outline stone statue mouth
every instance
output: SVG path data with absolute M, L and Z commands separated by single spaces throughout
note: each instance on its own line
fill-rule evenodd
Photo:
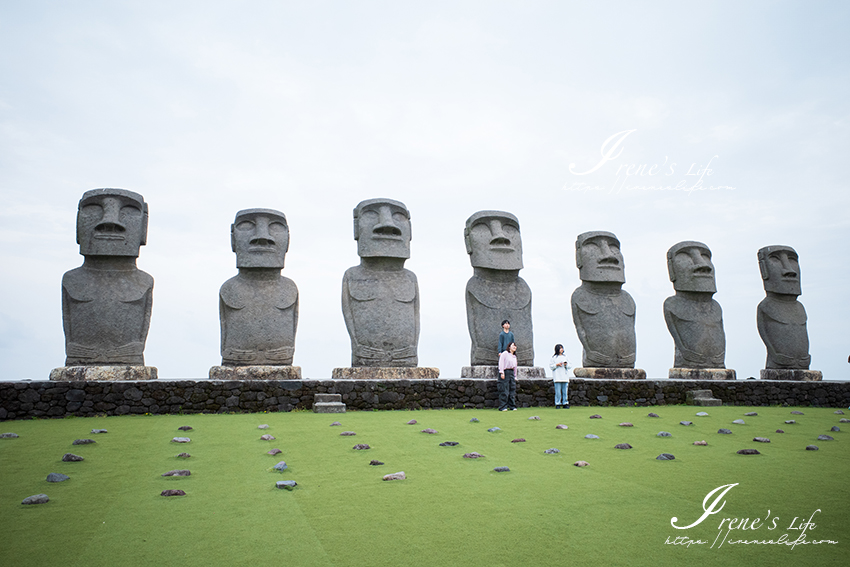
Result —
M 796 281 L 798 278 L 798 274 L 794 272 L 786 272 L 782 274 L 782 278 L 786 280 L 791 280 Z
M 597 264 L 599 269 L 614 269 L 618 270 L 621 269 L 619 261 L 616 259 L 613 258 L 609 259 L 603 259 L 599 260 Z
M 270 253 L 276 251 L 276 246 L 273 244 L 266 244 L 262 245 L 251 245 L 247 248 L 249 252 Z
M 500 252 L 512 252 L 516 249 L 508 243 L 491 243 L 490 250 Z
M 96 232 L 93 239 L 100 240 L 121 241 L 125 240 L 124 235 L 119 233 L 104 233 Z

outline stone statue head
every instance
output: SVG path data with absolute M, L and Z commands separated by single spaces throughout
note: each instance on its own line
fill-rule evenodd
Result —
M 488 210 L 476 212 L 467 219 L 464 231 L 465 246 L 473 267 L 501 270 L 519 270 L 523 268 L 522 255 L 522 243 L 518 219 L 512 214 L 501 211 Z
M 580 271 L 580 277 L 581 281 L 600 282 L 625 282 L 623 257 L 620 250 L 620 242 L 614 234 L 606 231 L 592 231 L 578 235 L 576 242 L 576 264 Z
M 683 241 L 672 246 L 667 253 L 667 259 L 668 273 L 675 290 L 684 291 L 716 293 L 715 271 L 711 259 L 711 252 L 705 244 L 694 241 Z
M 358 256 L 363 257 L 387 257 L 408 259 L 410 255 L 411 225 L 409 211 L 403 203 L 391 199 L 377 198 L 362 201 L 354 209 L 354 238 L 358 243 Z
M 91 190 L 84 193 L 78 205 L 77 224 L 77 242 L 80 246 L 80 253 L 85 256 L 118 256 L 139 257 L 140 246 L 146 244 L 148 220 L 148 207 L 141 195 L 134 192 L 121 189 L 105 188 Z
M 783 294 L 796 295 L 801 295 L 801 287 L 800 272 L 797 253 L 789 246 L 775 245 L 762 248 L 758 251 L 758 260 L 765 291 Z
M 276 210 L 259 208 L 240 210 L 236 215 L 234 222 L 231 226 L 231 247 L 236 254 L 237 268 L 283 268 L 285 256 L 289 246 L 289 231 L 287 222 L 284 214 Z

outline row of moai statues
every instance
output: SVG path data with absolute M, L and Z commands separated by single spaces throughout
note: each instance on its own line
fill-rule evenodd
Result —
M 66 366 L 52 370 L 51 380 L 99 380 L 156 379 L 157 368 L 145 366 L 143 353 L 151 316 L 153 277 L 135 267 L 140 248 L 146 241 L 149 208 L 140 194 L 120 189 L 97 189 L 84 193 L 77 212 L 77 238 L 84 265 L 63 275 L 62 303 L 66 348 Z M 410 254 L 411 231 L 410 214 L 404 203 L 389 199 L 368 199 L 353 210 L 354 232 L 360 263 L 345 272 L 342 282 L 342 310 L 351 342 L 351 367 L 334 369 L 332 378 L 435 379 L 439 369 L 418 366 L 419 292 L 416 275 L 403 267 Z M 231 227 L 231 243 L 239 273 L 220 287 L 221 365 L 210 368 L 210 379 L 301 379 L 300 367 L 293 366 L 299 302 L 297 285 L 281 274 L 289 244 L 289 227 L 282 211 L 258 208 L 238 211 Z M 474 213 L 465 223 L 464 240 L 474 273 L 466 285 L 467 322 L 471 341 L 470 366 L 461 368 L 462 378 L 496 378 L 498 360 L 498 331 L 502 320 L 510 319 L 516 342 L 520 378 L 545 378 L 545 370 L 534 366 L 531 288 L 518 274 L 523 267 L 519 220 L 509 212 L 487 210 Z M 572 317 L 583 349 L 582 367 L 574 370 L 577 377 L 627 379 L 643 379 L 647 373 L 636 367 L 635 302 L 622 287 L 626 280 L 619 240 L 611 232 L 594 231 L 576 237 L 576 262 L 582 283 L 571 296 Z M 667 377 L 694 379 L 735 379 L 735 370 L 725 369 L 725 340 L 721 308 L 713 298 L 717 286 L 709 248 L 702 243 L 689 241 L 676 244 L 667 253 L 668 272 L 676 293 L 664 302 L 664 317 L 675 344 L 674 366 Z M 788 246 L 768 246 L 757 253 L 767 296 L 757 308 L 757 327 L 769 353 L 762 379 L 820 380 L 820 372 L 810 371 L 805 309 L 796 299 L 801 293 L 797 254 Z

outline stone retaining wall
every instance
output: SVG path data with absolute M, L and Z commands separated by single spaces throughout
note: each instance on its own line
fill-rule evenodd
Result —
M 0 420 L 51 417 L 107 415 L 287 411 L 312 408 L 315 393 L 339 393 L 349 410 L 370 410 L 462 408 L 495 408 L 497 404 L 496 380 L 456 379 L 380 381 L 354 380 L 213 381 L 209 380 L 160 380 L 152 381 L 110 382 L 62 382 L 38 381 L 0 382 Z M 728 381 L 624 380 L 593 380 L 571 379 L 570 384 L 570 400 L 573 405 L 611 406 L 684 404 L 687 390 L 708 389 L 725 404 L 756 406 L 783 404 L 798 406 L 850 407 L 850 382 L 799 382 L 748 380 Z M 517 401 L 520 407 L 553 406 L 554 390 L 550 379 L 518 380 Z

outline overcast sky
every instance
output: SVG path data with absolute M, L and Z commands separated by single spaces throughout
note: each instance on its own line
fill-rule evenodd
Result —
M 520 218 L 525 266 L 521 274 L 532 290 L 536 365 L 547 366 L 555 342 L 563 343 L 574 366 L 581 363 L 581 350 L 570 315 L 570 295 L 580 283 L 573 253 L 576 234 L 591 230 L 611 230 L 622 240 L 627 290 L 636 301 L 637 366 L 662 379 L 673 362 L 673 342 L 663 321 L 662 302 L 674 292 L 666 270 L 666 250 L 681 240 L 702 240 L 712 251 L 727 340 L 726 365 L 741 377 L 758 376 L 766 357 L 755 323 L 756 306 L 764 296 L 755 253 L 765 245 L 787 244 L 799 253 L 813 369 L 823 370 L 825 379 L 849 379 L 850 163 L 850 4 L 843 2 L 355 2 L 52 2 L 0 0 L 0 299 L 0 379 L 47 379 L 50 369 L 64 364 L 60 285 L 63 273 L 82 264 L 74 234 L 77 203 L 84 191 L 105 186 L 143 193 L 150 207 L 149 237 L 137 264 L 155 278 L 153 311 L 145 358 L 165 378 L 206 378 L 209 367 L 220 363 L 217 289 L 236 272 L 228 231 L 236 210 L 261 206 L 285 212 L 292 238 L 284 272 L 300 289 L 300 318 L 294 359 L 306 378 L 329 378 L 333 367 L 350 366 L 350 345 L 339 304 L 343 271 L 359 262 L 352 234 L 352 208 L 364 198 L 387 197 L 405 202 L 412 215 L 412 256 L 405 266 L 418 275 L 421 300 L 420 365 L 440 367 L 442 377 L 457 377 L 470 358 L 463 289 L 472 272 L 463 242 L 463 222 L 478 209 L 502 209 Z M 613 159 L 601 163 L 604 141 L 627 130 Z

